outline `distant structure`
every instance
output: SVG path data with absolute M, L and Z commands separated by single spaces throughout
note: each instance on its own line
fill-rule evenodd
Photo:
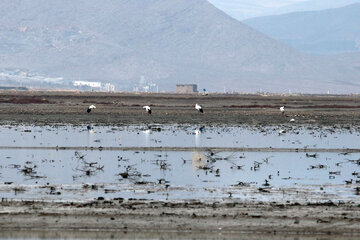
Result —
M 106 83 L 104 87 L 104 90 L 107 92 L 115 92 L 115 85 L 108 83 Z
M 158 92 L 158 86 L 157 84 L 152 82 L 153 81 L 146 80 L 144 76 L 141 76 L 138 86 L 137 84 L 133 89 L 133 91 L 138 92 Z
M 101 88 L 101 82 L 97 82 L 81 81 L 74 81 L 73 84 L 74 86 L 79 87 L 84 87 L 97 88 Z
M 100 91 L 113 92 L 115 91 L 115 87 L 113 84 L 107 83 L 103 84 L 100 82 L 81 81 L 74 81 L 72 85 L 78 89 L 87 91 L 92 90 Z
M 176 93 L 184 94 L 191 93 L 197 93 L 198 91 L 197 89 L 197 85 L 195 84 L 180 84 L 176 85 Z

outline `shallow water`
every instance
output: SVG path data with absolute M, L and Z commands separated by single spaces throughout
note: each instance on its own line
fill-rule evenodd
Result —
M 332 186 L 343 185 L 347 179 L 360 180 L 356 174 L 360 171 L 360 167 L 348 159 L 360 159 L 360 154 L 343 155 L 336 153 L 317 153 L 316 157 L 307 157 L 306 153 L 260 153 L 222 152 L 218 153 L 204 152 L 111 151 L 33 150 L 24 149 L 18 150 L 9 150 L 1 149 L 0 153 L 1 165 L 1 178 L 0 191 L 2 197 L 11 198 L 35 198 L 39 196 L 48 199 L 88 199 L 104 196 L 111 198 L 119 197 L 126 198 L 166 199 L 218 198 L 227 197 L 229 191 L 234 191 L 234 197 L 245 198 L 236 194 L 237 190 L 250 189 L 254 190 L 259 187 L 276 188 L 293 188 L 319 190 L 319 186 L 327 186 L 324 191 L 330 194 L 341 191 L 340 197 L 347 198 L 355 195 L 353 188 L 336 187 L 335 190 Z M 54 186 L 53 190 L 48 186 Z M 249 194 L 249 198 L 254 197 Z
M 56 146 L 71 147 L 76 146 L 101 147 L 157 147 L 161 146 L 166 147 L 250 147 L 263 148 L 267 147 L 278 148 L 358 148 L 360 140 L 360 132 L 356 129 L 343 129 L 326 127 L 320 128 L 305 126 L 254 127 L 241 126 L 237 127 L 205 127 L 203 131 L 199 131 L 201 126 L 162 126 L 154 125 L 152 126 L 125 126 L 121 127 L 101 126 L 92 126 L 93 129 L 87 130 L 86 126 L 47 126 L 43 127 L 37 126 L 0 126 L 0 133 L 2 137 L 0 140 L 0 146 L 41 146 L 52 147 Z M 279 134 L 282 129 L 285 133 Z
M 61 146 L 80 147 L 101 146 L 106 147 L 129 146 L 146 147 L 150 146 L 193 147 L 272 147 L 353 148 L 358 148 L 359 133 L 353 129 L 335 130 L 327 128 L 313 129 L 306 127 L 288 127 L 285 134 L 279 135 L 277 128 L 255 128 L 241 127 L 207 128 L 200 133 L 196 127 L 182 126 L 156 126 L 153 130 L 139 126 L 121 127 L 95 127 L 90 131 L 84 126 L 37 127 L 31 126 L 1 126 L 0 133 L 4 136 L 0 141 L 0 167 L 0 194 L 1 198 L 30 199 L 81 200 L 92 199 L 99 197 L 114 198 L 171 199 L 179 200 L 194 199 L 218 199 L 230 197 L 247 200 L 276 201 L 280 199 L 284 201 L 293 200 L 324 200 L 329 199 L 341 201 L 358 200 L 354 185 L 360 181 L 360 153 L 347 154 L 335 152 L 306 153 L 300 152 L 246 152 L 178 151 L 143 151 L 135 150 L 119 151 L 31 149 L 12 149 L 3 146 L 27 147 L 48 147 Z

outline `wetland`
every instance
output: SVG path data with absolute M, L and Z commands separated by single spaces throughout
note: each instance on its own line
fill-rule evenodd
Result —
M 330 234 L 335 239 L 359 236 L 360 210 L 360 129 L 359 114 L 360 98 L 356 96 L 300 96 L 220 95 L 122 94 L 50 92 L 1 92 L 0 97 L 0 197 L 1 237 L 16 236 L 15 230 L 31 230 L 35 235 L 45 226 L 50 232 L 39 232 L 49 237 L 60 236 L 63 229 L 116 232 L 124 234 L 131 239 L 171 236 L 179 238 L 200 237 L 218 239 L 224 236 L 231 238 L 247 231 L 269 239 L 293 239 L 299 236 L 309 240 L 319 234 Z M 151 116 L 142 110 L 142 105 L 149 105 L 153 108 Z M 203 115 L 194 109 L 195 103 L 200 103 L 204 109 Z M 90 113 L 86 112 L 87 107 L 93 103 L 97 107 Z M 279 106 L 285 106 L 285 114 L 280 113 Z M 97 234 L 84 236 L 96 238 Z M 245 234 L 244 239 L 253 239 Z M 153 231 L 155 235 L 145 235 Z

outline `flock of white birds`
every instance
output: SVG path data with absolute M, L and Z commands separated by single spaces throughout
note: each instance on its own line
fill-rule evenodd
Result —
M 195 107 L 195 109 L 199 112 L 203 113 L 204 112 L 202 106 L 201 106 L 198 104 L 196 104 Z M 149 114 L 153 113 L 152 112 L 152 110 L 150 106 L 147 105 L 142 107 L 146 110 L 146 112 Z M 87 110 L 87 113 L 90 113 L 92 109 L 96 109 L 96 106 L 94 105 L 90 105 Z
M 196 103 L 195 105 L 195 109 L 200 113 L 204 113 L 203 107 L 200 105 Z M 149 114 L 153 113 L 152 112 L 152 110 L 150 106 L 146 105 L 147 106 L 143 106 L 143 109 Z M 96 109 L 96 106 L 94 105 L 90 105 L 87 110 L 87 113 L 90 113 L 92 109 Z M 279 108 L 279 109 L 282 115 L 286 114 L 285 113 L 285 106 L 283 106 Z M 280 128 L 279 135 L 286 133 L 286 130 Z M 295 122 L 295 119 L 293 118 L 289 120 L 291 121 L 289 122 Z M 93 127 L 89 126 L 88 125 L 88 129 L 90 129 Z
M 195 106 L 195 108 L 198 112 L 203 113 L 204 113 L 203 107 L 200 105 L 196 103 Z M 150 106 L 147 105 L 142 107 L 146 110 L 146 112 L 149 114 L 153 113 L 152 112 L 152 110 Z M 94 105 L 90 105 L 87 110 L 87 113 L 90 113 L 92 109 L 96 109 L 96 106 Z M 285 106 L 281 106 L 283 107 L 280 107 L 280 111 L 284 116 L 285 112 Z M 295 122 L 295 119 L 292 118 L 290 121 L 291 122 Z

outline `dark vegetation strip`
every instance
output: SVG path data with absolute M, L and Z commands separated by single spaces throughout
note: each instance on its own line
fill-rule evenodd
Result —
M 36 97 L 14 97 L 10 98 L 7 99 L 1 98 L 0 99 L 0 103 L 4 103 L 21 104 L 52 104 L 55 102 L 51 102 L 44 98 Z

